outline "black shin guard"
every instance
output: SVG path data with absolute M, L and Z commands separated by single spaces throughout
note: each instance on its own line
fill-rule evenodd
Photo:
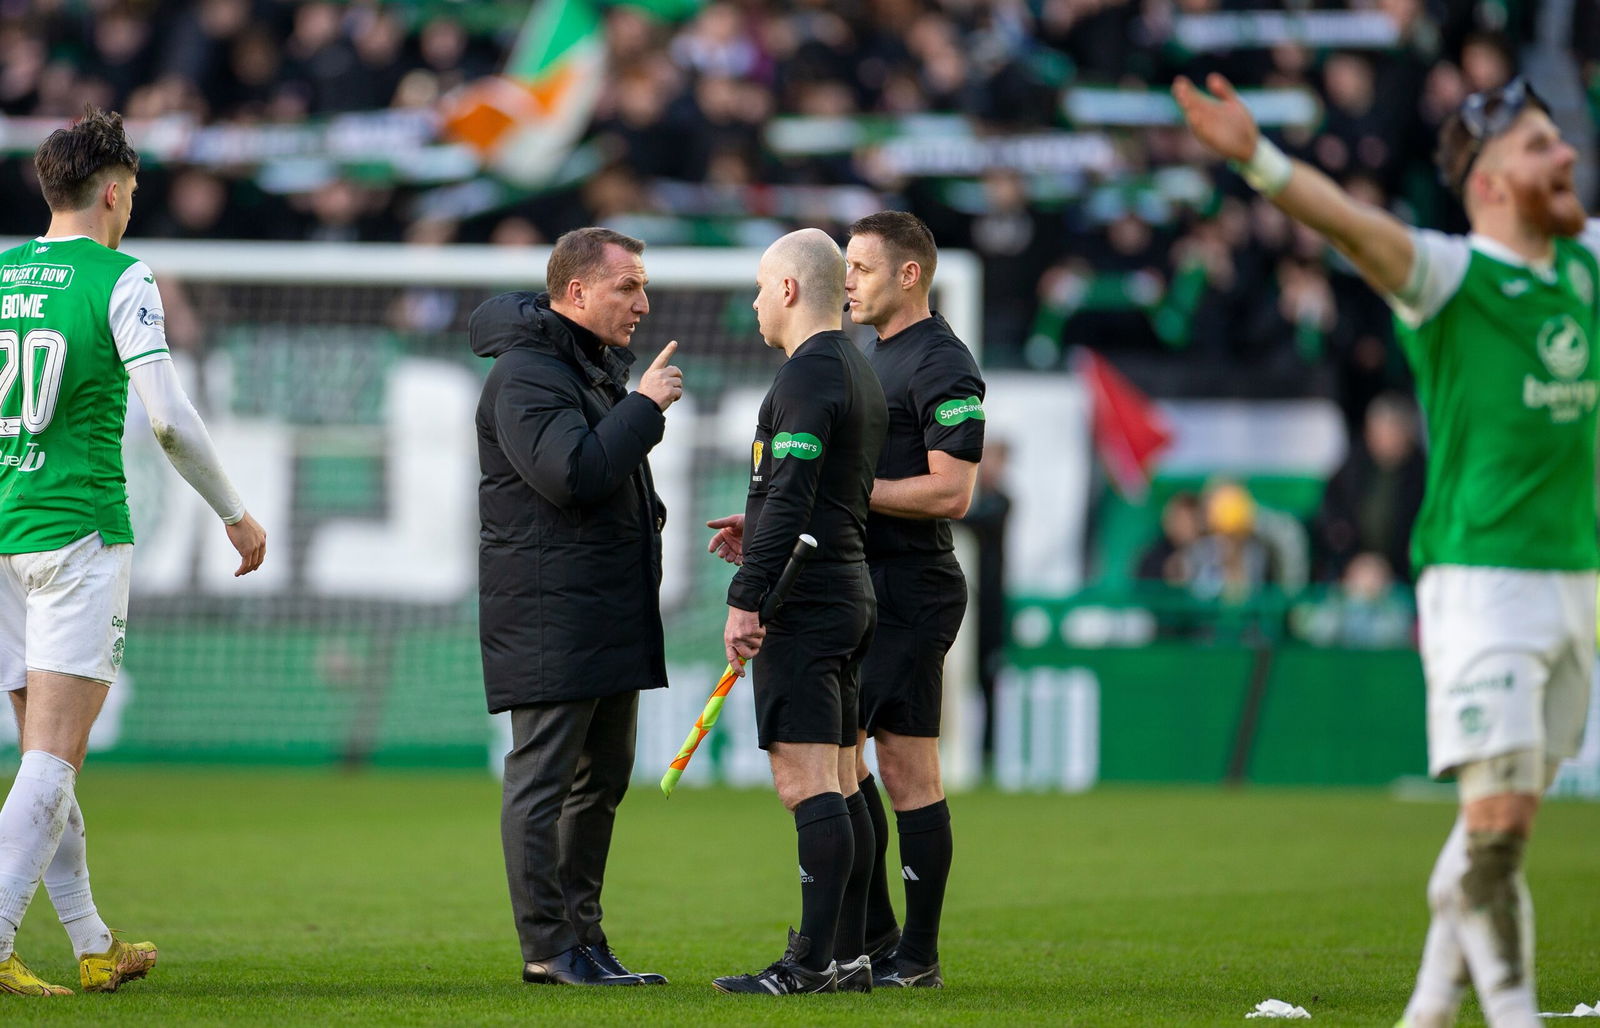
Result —
M 854 849 L 850 872 L 843 897 L 835 945 L 835 958 L 842 960 L 851 960 L 866 952 L 866 920 L 868 887 L 871 881 L 875 849 L 874 828 L 864 793 L 858 792 L 846 798 Z
M 940 918 L 951 864 L 953 844 L 947 803 L 942 800 L 928 806 L 896 814 L 900 845 L 900 859 L 906 894 L 906 916 L 897 956 L 912 964 L 929 965 L 936 961 Z
M 874 836 L 873 862 L 868 886 L 865 931 L 866 939 L 879 939 L 896 931 L 898 926 L 887 883 L 886 858 L 889 836 L 889 827 L 883 800 L 874 776 L 869 774 L 860 784 L 860 792 L 870 817 Z
M 795 808 L 794 815 L 797 832 L 802 898 L 802 914 L 799 934 L 809 939 L 810 948 L 800 962 L 807 970 L 824 971 L 832 961 L 842 901 L 852 865 L 854 848 L 848 809 L 842 793 L 832 792 L 809 797 Z

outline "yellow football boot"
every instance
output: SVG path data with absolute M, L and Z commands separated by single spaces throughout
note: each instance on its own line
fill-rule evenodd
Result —
M 79 961 L 80 983 L 84 992 L 112 992 L 126 982 L 143 978 L 157 962 L 157 947 L 151 942 L 128 943 L 114 938 L 111 946 L 105 953 L 84 955 Z
M 71 995 L 71 989 L 45 982 L 32 972 L 14 952 L 11 956 L 0 962 L 0 994 L 39 996 Z

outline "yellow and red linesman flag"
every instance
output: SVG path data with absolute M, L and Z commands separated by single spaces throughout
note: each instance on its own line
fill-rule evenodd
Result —
M 717 723 L 726 697 L 739 676 L 735 664 L 729 663 L 681 748 L 670 764 L 660 783 L 663 793 L 669 797 L 700 743 Z M 742 667 L 745 662 L 740 660 L 737 667 Z
M 660 783 L 661 791 L 669 797 L 701 741 L 705 738 L 720 716 L 725 699 L 746 663 L 741 656 L 729 663 L 677 755 L 670 764 Z M 759 618 L 763 626 L 773 619 L 803 566 L 817 547 L 817 540 L 809 534 L 800 534 L 777 581 L 762 601 Z M 759 465 L 759 448 L 754 459 Z

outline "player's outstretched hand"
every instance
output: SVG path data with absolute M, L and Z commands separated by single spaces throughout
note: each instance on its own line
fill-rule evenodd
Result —
M 708 551 L 731 564 L 742 565 L 742 547 L 745 516 L 741 513 L 707 521 L 706 526 L 717 530 L 708 546 Z
M 741 677 L 746 673 L 741 661 L 749 660 L 758 654 L 764 639 L 766 629 L 761 625 L 759 613 L 730 606 L 724 634 L 725 649 L 728 662 L 735 667 L 737 674 Z
M 1212 96 L 1206 96 L 1188 77 L 1180 76 L 1174 80 L 1171 93 L 1179 105 L 1191 131 L 1199 141 L 1226 159 L 1242 162 L 1248 161 L 1254 155 L 1259 133 L 1255 120 L 1225 77 L 1217 73 L 1207 76 L 1206 85 Z
M 266 532 L 247 511 L 237 524 L 225 526 L 229 540 L 241 557 L 241 564 L 235 572 L 235 577 L 243 576 L 259 568 L 264 560 L 266 549 Z
M 653 400 L 663 412 L 683 395 L 683 381 L 681 368 L 668 364 L 678 345 L 674 339 L 668 343 L 656 357 L 640 379 L 638 391 Z

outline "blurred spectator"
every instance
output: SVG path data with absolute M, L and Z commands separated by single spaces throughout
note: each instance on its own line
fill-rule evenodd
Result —
M 95 17 L 91 35 L 91 51 L 84 65 L 84 74 L 110 86 L 110 103 L 120 108 L 135 88 L 147 81 L 151 71 L 151 26 L 147 19 L 136 17 L 130 9 L 114 8 Z
M 1399 167 L 1392 161 L 1394 121 L 1390 113 L 1395 105 L 1378 105 L 1375 71 L 1368 57 L 1353 53 L 1338 53 L 1328 58 L 1323 67 L 1324 90 L 1328 98 L 1329 106 L 1322 133 L 1313 149 L 1320 165 L 1335 176 L 1358 170 L 1376 172 Z
M 534 223 L 527 218 L 519 215 L 513 215 L 499 220 L 495 225 L 488 240 L 493 245 L 511 247 L 522 247 L 539 245 L 547 241 Z
M 284 74 L 306 97 L 309 112 L 315 114 L 345 109 L 343 92 L 358 74 L 355 55 L 343 31 L 342 9 L 332 3 L 320 1 L 299 5 L 293 15 L 293 28 L 285 46 Z
M 1414 608 L 1405 591 L 1396 585 L 1388 563 L 1381 554 L 1367 552 L 1356 555 L 1348 564 L 1340 581 L 1320 600 L 1297 605 L 1290 611 L 1290 627 L 1296 635 L 1315 645 L 1368 649 L 1395 648 L 1409 646 L 1413 640 L 1415 615 Z
M 143 231 L 151 235 L 175 238 L 197 239 L 231 235 L 225 223 L 229 205 L 229 188 L 219 176 L 195 169 L 189 169 L 174 177 L 167 192 L 165 203 L 152 209 Z
M 1415 410 L 1409 401 L 1395 394 L 1385 394 L 1369 404 L 1361 437 L 1353 441 L 1346 459 L 1329 482 L 1313 526 L 1318 545 L 1320 574 L 1327 580 L 1342 576 L 1346 564 L 1359 552 L 1379 553 L 1404 581 L 1410 581 L 1409 544 L 1411 528 L 1421 504 L 1425 485 L 1425 458 L 1419 442 Z
M 1026 183 L 1018 172 L 1008 169 L 993 169 L 983 176 L 983 210 L 972 219 L 968 228 L 969 245 L 983 260 L 985 347 L 1019 350 L 1034 316 L 1035 288 L 1048 257 L 1050 242 L 1042 228 L 1039 216 L 1029 207 Z
M 973 499 L 961 523 L 972 533 L 976 546 L 974 597 L 980 689 L 985 705 L 982 750 L 985 768 L 992 767 L 994 736 L 994 691 L 997 678 L 1004 665 L 1007 628 L 1005 573 L 1005 540 L 1012 502 L 1004 487 L 1010 446 L 1003 440 L 990 437 L 985 443 Z
M 1192 492 L 1180 491 L 1172 495 L 1163 506 L 1160 525 L 1162 536 L 1148 546 L 1137 561 L 1136 576 L 1140 580 L 1164 582 L 1171 585 L 1181 586 L 1189 583 L 1192 578 L 1190 549 L 1206 531 L 1206 517 L 1198 495 Z
M 1468 93 L 1496 89 L 1506 84 L 1515 74 L 1516 62 L 1511 46 L 1505 38 L 1497 34 L 1485 32 L 1470 35 L 1463 45 L 1460 64 Z
M 1272 552 L 1255 530 L 1257 507 L 1249 491 L 1235 482 L 1218 482 L 1208 487 L 1202 499 L 1206 531 L 1187 549 L 1188 585 L 1196 597 L 1238 604 L 1249 599 L 1273 579 Z

